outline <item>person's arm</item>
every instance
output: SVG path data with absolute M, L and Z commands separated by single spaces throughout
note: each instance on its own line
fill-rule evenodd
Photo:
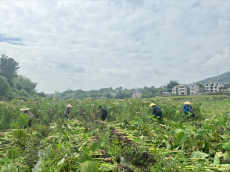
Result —
M 30 117 L 34 117 L 34 115 L 29 111 L 28 110 L 28 114 Z
M 193 113 L 195 114 L 195 113 L 191 105 L 190 106 L 190 107 Z
M 100 118 L 103 113 L 103 109 L 101 109 L 101 114 L 98 116 L 100 116 Z
M 154 106 L 153 108 L 153 114 L 157 113 L 156 112 L 156 108 Z

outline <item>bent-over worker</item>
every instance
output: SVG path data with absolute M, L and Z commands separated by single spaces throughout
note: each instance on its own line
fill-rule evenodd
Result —
M 157 106 L 156 105 L 155 103 L 152 103 L 148 106 L 153 107 L 153 110 L 154 118 L 156 118 L 160 120 L 161 120 L 162 114 L 162 113 L 161 109 Z
M 31 109 L 29 108 L 25 107 L 21 109 L 18 110 L 25 112 L 23 113 L 27 113 L 29 115 L 28 122 L 28 126 L 31 126 L 32 124 L 32 123 L 34 116 L 29 110 Z
M 65 118 L 69 119 L 69 114 L 71 113 L 71 109 L 69 109 L 73 107 L 72 106 L 71 104 L 68 104 L 64 112 Z
M 195 117 L 195 114 L 191 104 L 189 101 L 185 101 L 187 102 L 184 102 L 184 104 L 182 108 L 183 113 L 186 115 L 189 113 L 193 112 L 191 116 L 194 117 Z
M 107 108 L 105 108 L 101 106 L 98 107 L 100 108 L 102 113 L 100 113 L 102 114 L 98 116 L 101 116 L 101 120 L 104 121 L 106 118 L 108 113 L 106 109 Z

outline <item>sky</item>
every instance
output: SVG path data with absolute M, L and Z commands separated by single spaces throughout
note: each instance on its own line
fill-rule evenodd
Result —
M 145 86 L 160 86 L 165 85 L 171 80 L 176 80 L 180 83 L 191 83 L 217 75 L 217 68 L 220 74 L 230 70 L 230 0 L 204 0 L 156 1 L 150 0 L 146 1 L 138 0 L 87 0 L 81 1 L 33 0 L 22 1 L 0 0 L 0 54 L 4 54 L 15 59 L 19 64 L 18 74 L 25 76 L 38 83 L 37 90 L 52 94 L 56 91 L 64 91 L 70 88 L 74 90 L 80 89 L 85 90 L 97 89 L 109 87 L 115 88 L 121 86 L 125 88 L 141 88 Z

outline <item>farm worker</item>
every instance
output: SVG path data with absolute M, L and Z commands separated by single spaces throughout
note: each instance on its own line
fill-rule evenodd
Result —
M 148 106 L 153 107 L 153 114 L 155 115 L 154 119 L 155 118 L 161 119 L 162 115 L 161 109 L 157 106 L 155 105 L 157 104 L 152 103 Z
M 65 118 L 69 119 L 69 113 L 71 113 L 71 109 L 69 109 L 73 107 L 72 106 L 71 104 L 68 104 L 64 112 L 65 116 Z
M 193 112 L 191 116 L 194 117 L 195 117 L 194 113 L 195 114 L 191 104 L 189 101 L 187 101 L 185 102 L 184 103 L 182 110 L 185 115 L 186 115 L 190 112 L 192 111 Z
M 101 109 L 102 114 L 98 116 L 101 116 L 102 121 L 104 121 L 106 118 L 108 113 L 106 109 L 107 108 L 105 108 L 101 106 L 98 107 Z
M 29 115 L 28 122 L 28 126 L 31 126 L 32 121 L 34 116 L 29 110 L 31 109 L 29 108 L 25 107 L 23 108 L 18 110 L 25 112 L 23 113 L 27 113 Z

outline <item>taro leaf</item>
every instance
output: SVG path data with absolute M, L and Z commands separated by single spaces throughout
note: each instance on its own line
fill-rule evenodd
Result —
M 202 135 L 202 136 L 208 133 L 207 132 L 207 131 L 203 129 L 201 129 L 197 131 L 196 134 L 197 135 Z
M 227 161 L 229 160 L 229 155 L 227 151 L 226 151 L 223 156 L 224 160 Z
M 27 113 L 24 113 L 19 116 L 22 118 L 27 119 L 29 116 Z
M 218 156 L 216 155 L 215 154 L 214 161 L 211 165 L 210 163 L 210 166 L 216 166 L 220 164 L 220 160 Z
M 92 157 L 87 154 L 83 152 L 82 151 L 79 155 L 78 160 L 79 162 L 83 162 L 92 160 Z
M 87 135 L 88 137 L 92 137 L 93 135 L 93 133 L 92 132 L 88 132 Z
M 12 162 L 14 160 L 7 158 L 3 158 L 5 159 L 0 159 L 0 162 Z
M 87 138 L 86 134 L 84 133 L 82 138 L 84 139 L 82 140 L 86 140 Z
M 99 149 L 101 145 L 96 143 L 95 141 L 91 146 L 91 150 L 94 152 L 98 151 L 98 149 Z
M 25 132 L 23 130 L 19 129 L 15 130 L 12 132 L 12 134 L 13 138 L 20 141 L 21 143 L 26 136 L 27 136 Z
M 18 123 L 14 123 L 14 126 L 17 127 L 20 125 Z
M 18 121 L 18 123 L 22 128 L 27 125 L 27 120 L 23 118 L 20 118 Z
M 87 133 L 88 131 L 88 127 L 86 126 L 84 130 L 84 133 Z
M 216 124 L 218 127 L 222 127 L 222 123 L 219 121 L 217 121 Z
M 180 144 L 184 143 L 187 139 L 188 137 L 187 133 L 183 132 L 179 132 L 181 133 L 178 133 L 176 137 L 177 137 L 177 140 L 179 144 Z
M 228 152 L 230 149 L 230 142 L 226 142 L 228 143 L 224 143 L 222 147 L 223 148 L 227 150 Z
M 195 130 L 195 127 L 190 126 L 185 129 L 187 131 Z
M 208 154 L 198 151 L 195 151 L 194 153 L 193 151 L 190 157 L 191 158 L 205 158 L 209 156 Z
M 14 159 L 20 156 L 20 154 L 17 150 L 13 149 L 12 149 L 8 151 L 8 158 L 13 159 Z
M 216 157 L 217 155 L 220 159 L 224 154 L 221 152 L 216 152 Z
M 79 164 L 80 168 L 80 172 L 98 172 L 98 162 L 88 161 L 84 162 Z
M 89 149 L 87 147 L 83 146 L 82 147 L 83 152 L 90 156 L 91 156 L 90 153 Z

